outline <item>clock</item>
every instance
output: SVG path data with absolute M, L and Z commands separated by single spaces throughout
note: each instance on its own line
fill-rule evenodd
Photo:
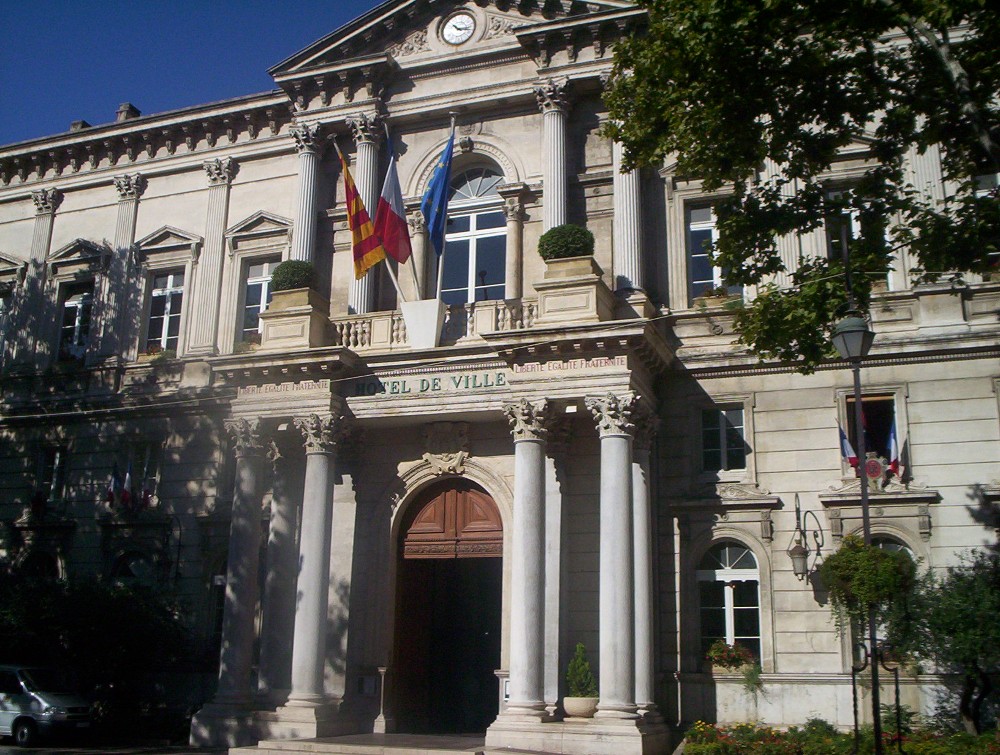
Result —
M 458 45 L 470 39 L 474 32 L 476 27 L 476 22 L 474 17 L 470 14 L 463 12 L 452 15 L 444 23 L 441 33 L 445 42 L 454 45 Z

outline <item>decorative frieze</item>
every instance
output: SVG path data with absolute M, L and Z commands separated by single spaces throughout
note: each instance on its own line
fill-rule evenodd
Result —
M 610 435 L 635 435 L 636 429 L 633 419 L 639 399 L 635 394 L 626 394 L 619 396 L 609 392 L 603 397 L 587 397 L 584 403 L 596 421 L 599 432 L 602 437 Z
M 31 194 L 36 208 L 36 214 L 54 213 L 60 205 L 63 198 L 63 193 L 58 189 L 53 188 L 34 191 Z
M 203 167 L 206 172 L 211 185 L 227 185 L 231 183 L 233 179 L 237 174 L 239 169 L 238 163 L 231 157 L 219 158 L 203 162 Z
M 389 48 L 388 53 L 394 58 L 405 57 L 420 52 L 427 51 L 431 49 L 427 41 L 427 29 L 421 29 L 410 34 L 401 42 Z
M 533 401 L 522 398 L 514 402 L 504 404 L 503 411 L 511 426 L 515 442 L 525 440 L 545 440 L 547 436 L 551 417 L 551 404 L 545 399 Z
M 260 424 L 259 419 L 237 418 L 225 421 L 225 428 L 233 440 L 234 451 L 237 458 L 249 456 L 261 456 L 266 450 L 260 430 Z
M 141 173 L 134 173 L 115 176 L 113 180 L 116 191 L 117 190 L 120 200 L 138 200 L 143 194 L 147 186 L 147 181 Z

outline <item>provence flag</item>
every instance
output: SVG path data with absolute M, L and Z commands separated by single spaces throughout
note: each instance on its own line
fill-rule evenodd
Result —
M 428 235 L 438 256 L 443 255 L 447 207 L 450 190 L 450 175 L 452 159 L 454 138 L 454 130 L 452 130 L 449 140 L 436 165 L 432 176 L 421 202 L 421 209 L 424 216 Z
M 354 268 L 356 279 L 362 279 L 372 266 L 385 259 L 385 251 L 374 232 L 373 225 L 355 184 L 345 159 L 341 155 L 341 162 L 345 188 L 345 202 L 348 218 L 348 224 L 352 232 Z

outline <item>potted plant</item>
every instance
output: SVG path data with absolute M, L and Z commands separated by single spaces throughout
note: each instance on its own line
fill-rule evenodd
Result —
M 722 669 L 728 671 L 736 671 L 753 662 L 754 658 L 750 650 L 739 644 L 729 645 L 722 639 L 718 639 L 711 645 L 706 653 L 706 658 L 714 668 Z
M 310 303 L 309 291 L 315 294 L 316 284 L 316 272 L 314 267 L 310 262 L 299 260 L 285 260 L 274 269 L 271 279 L 272 302 L 269 308 L 284 308 L 292 306 L 302 306 Z
M 595 242 L 593 234 L 588 229 L 570 224 L 563 224 L 552 228 L 545 232 L 539 239 L 538 248 L 539 255 L 547 261 L 593 255 Z
M 584 644 L 577 642 L 573 657 L 568 664 L 566 681 L 569 694 L 563 700 L 563 707 L 567 716 L 575 718 L 592 718 L 596 712 L 598 701 L 598 690 L 596 680 L 591 670 Z
M 260 342 L 262 348 L 268 350 L 313 347 L 325 344 L 329 313 L 329 302 L 316 290 L 317 280 L 315 268 L 311 263 L 300 260 L 286 260 L 277 266 L 272 274 L 271 283 L 272 297 L 267 309 L 259 315 L 263 324 Z
M 538 321 L 542 324 L 597 322 L 613 318 L 615 299 L 603 279 L 604 272 L 593 257 L 595 243 L 593 234 L 585 228 L 569 224 L 563 224 L 549 229 L 539 238 L 538 251 L 546 266 L 543 280 L 535 283 L 534 287 L 539 296 Z

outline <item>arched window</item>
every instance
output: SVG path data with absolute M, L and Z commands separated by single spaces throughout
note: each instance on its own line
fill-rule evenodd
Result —
M 497 189 L 503 179 L 502 173 L 494 167 L 480 165 L 463 171 L 452 179 L 446 228 L 441 295 L 442 300 L 449 305 L 479 301 L 503 299 L 505 291 L 506 237 L 506 221 Z
M 761 659 L 760 620 L 760 574 L 756 559 L 748 548 L 736 542 L 722 542 L 712 546 L 702 558 L 697 571 L 698 580 L 702 653 L 706 652 L 713 642 L 721 639 L 730 645 L 738 644 L 750 650 L 756 659 Z

